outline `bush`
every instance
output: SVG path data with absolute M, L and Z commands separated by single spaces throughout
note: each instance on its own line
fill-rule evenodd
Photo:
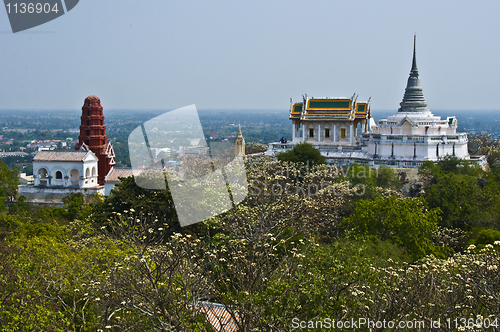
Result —
M 301 142 L 293 147 L 293 149 L 285 152 L 282 152 L 277 155 L 277 159 L 281 161 L 286 161 L 298 163 L 302 163 L 310 165 L 317 165 L 326 164 L 326 157 L 322 156 L 319 150 L 315 148 L 310 144 L 305 142 Z

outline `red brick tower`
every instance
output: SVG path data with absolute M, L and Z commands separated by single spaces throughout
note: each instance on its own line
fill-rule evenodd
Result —
M 98 182 L 100 185 L 104 185 L 104 179 L 108 173 L 115 164 L 115 155 L 111 144 L 107 142 L 107 137 L 105 131 L 106 127 L 104 123 L 103 107 L 101 105 L 100 100 L 96 95 L 91 95 L 85 99 L 82 111 L 79 140 L 75 147 L 76 150 L 91 150 L 98 158 Z

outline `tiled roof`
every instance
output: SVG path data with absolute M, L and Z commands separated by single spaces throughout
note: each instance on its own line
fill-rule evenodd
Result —
M 128 168 L 113 168 L 108 174 L 105 179 L 105 182 L 120 182 L 119 178 L 126 178 L 132 176 L 141 174 L 141 170 L 135 170 Z
M 290 114 L 290 119 L 329 121 L 354 121 L 354 119 L 368 119 L 370 116 L 370 100 L 366 102 L 358 102 L 356 94 L 350 98 L 324 97 L 318 98 L 305 96 L 302 103 L 291 103 Z
M 214 329 L 219 332 L 233 332 L 238 330 L 237 324 L 231 314 L 224 305 L 216 303 L 204 302 L 200 302 L 201 310 L 206 316 L 207 321 L 211 324 Z M 234 312 L 235 317 L 239 322 L 239 316 L 237 312 Z
M 33 161 L 82 161 L 87 154 L 88 152 L 73 151 L 61 152 L 45 151 L 41 151 L 34 157 Z

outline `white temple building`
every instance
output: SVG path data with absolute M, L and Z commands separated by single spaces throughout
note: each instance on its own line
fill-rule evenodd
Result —
M 98 159 L 92 151 L 57 152 L 41 151 L 33 158 L 34 186 L 61 187 L 90 188 L 98 186 L 97 177 L 98 164 Z
M 104 194 L 104 186 L 98 183 L 98 159 L 93 152 L 89 151 L 78 151 L 64 152 L 42 151 L 37 154 L 33 160 L 33 173 L 34 181 L 33 185 L 23 185 L 19 186 L 19 195 L 25 196 L 29 201 L 36 202 L 54 203 L 62 201 L 63 198 L 69 194 L 79 192 L 86 195 L 91 194 Z
M 454 116 L 443 119 L 432 114 L 428 108 L 423 93 L 416 62 L 416 38 L 414 38 L 413 61 L 404 96 L 397 114 L 375 122 L 371 117 L 370 102 L 358 102 L 356 96 L 349 98 L 312 98 L 305 96 L 302 103 L 291 103 L 290 116 L 292 123 L 292 141 L 288 143 L 271 143 L 266 155 L 275 155 L 280 152 L 288 150 L 300 142 L 308 142 L 320 150 L 330 164 L 348 165 L 355 162 L 373 166 L 384 165 L 396 167 L 420 167 L 425 160 L 436 161 L 447 155 L 469 160 L 467 133 L 457 133 L 457 120 Z M 477 162 L 481 164 L 486 163 L 483 155 Z

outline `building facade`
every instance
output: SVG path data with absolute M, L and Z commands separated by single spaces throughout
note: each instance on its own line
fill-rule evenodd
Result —
M 92 151 L 59 152 L 45 151 L 40 151 L 33 160 L 34 186 L 45 187 L 58 187 L 89 188 L 99 186 L 98 181 L 98 159 Z
M 470 159 L 468 151 L 468 138 L 466 133 L 457 133 L 457 118 L 453 116 L 445 119 L 433 115 L 427 106 L 424 96 L 419 76 L 416 59 L 416 40 L 414 37 L 414 45 L 412 65 L 404 95 L 397 114 L 382 120 L 371 126 L 369 133 L 364 133 L 361 140 L 365 145 L 368 158 L 386 164 L 396 164 L 404 166 L 413 166 L 418 167 L 425 160 L 436 161 L 447 155 L 463 159 Z
M 403 99 L 396 114 L 376 122 L 371 118 L 370 102 L 358 102 L 357 97 L 345 98 L 315 98 L 303 97 L 302 103 L 291 103 L 290 116 L 292 123 L 292 141 L 288 143 L 271 143 L 266 155 L 274 155 L 292 148 L 297 143 L 308 142 L 320 150 L 330 164 L 350 165 L 354 162 L 375 166 L 382 165 L 398 167 L 420 167 L 425 160 L 436 161 L 447 155 L 469 160 L 467 133 L 457 133 L 457 118 L 453 116 L 445 119 L 433 115 L 427 106 L 423 93 L 416 61 L 416 40 L 414 36 L 413 61 Z M 483 156 L 476 160 L 481 165 L 486 162 Z
M 309 97 L 305 94 L 302 101 L 295 103 L 291 99 L 290 118 L 292 121 L 292 143 L 306 142 L 317 145 L 350 146 L 354 146 L 359 143 L 358 132 L 363 131 L 367 131 L 370 114 L 370 101 L 364 102 L 358 101 L 358 97 L 354 95 L 350 98 L 333 98 L 329 97 L 319 98 Z
M 64 152 L 42 151 L 33 158 L 33 184 L 20 185 L 18 191 L 20 196 L 25 196 L 28 201 L 39 203 L 61 203 L 66 196 L 72 193 L 81 193 L 85 195 L 97 194 L 104 195 L 104 186 L 99 185 L 98 180 L 98 159 L 92 151 L 78 151 Z
M 85 195 L 97 194 L 104 195 L 104 180 L 115 164 L 115 154 L 112 146 L 107 140 L 104 122 L 103 108 L 98 97 L 91 95 L 85 99 L 82 111 L 79 140 L 75 147 L 76 151 L 62 152 L 42 151 L 37 154 L 33 160 L 33 168 L 34 180 L 32 185 L 19 185 L 19 195 L 25 196 L 29 201 L 41 203 L 60 203 L 68 194 L 80 192 Z

